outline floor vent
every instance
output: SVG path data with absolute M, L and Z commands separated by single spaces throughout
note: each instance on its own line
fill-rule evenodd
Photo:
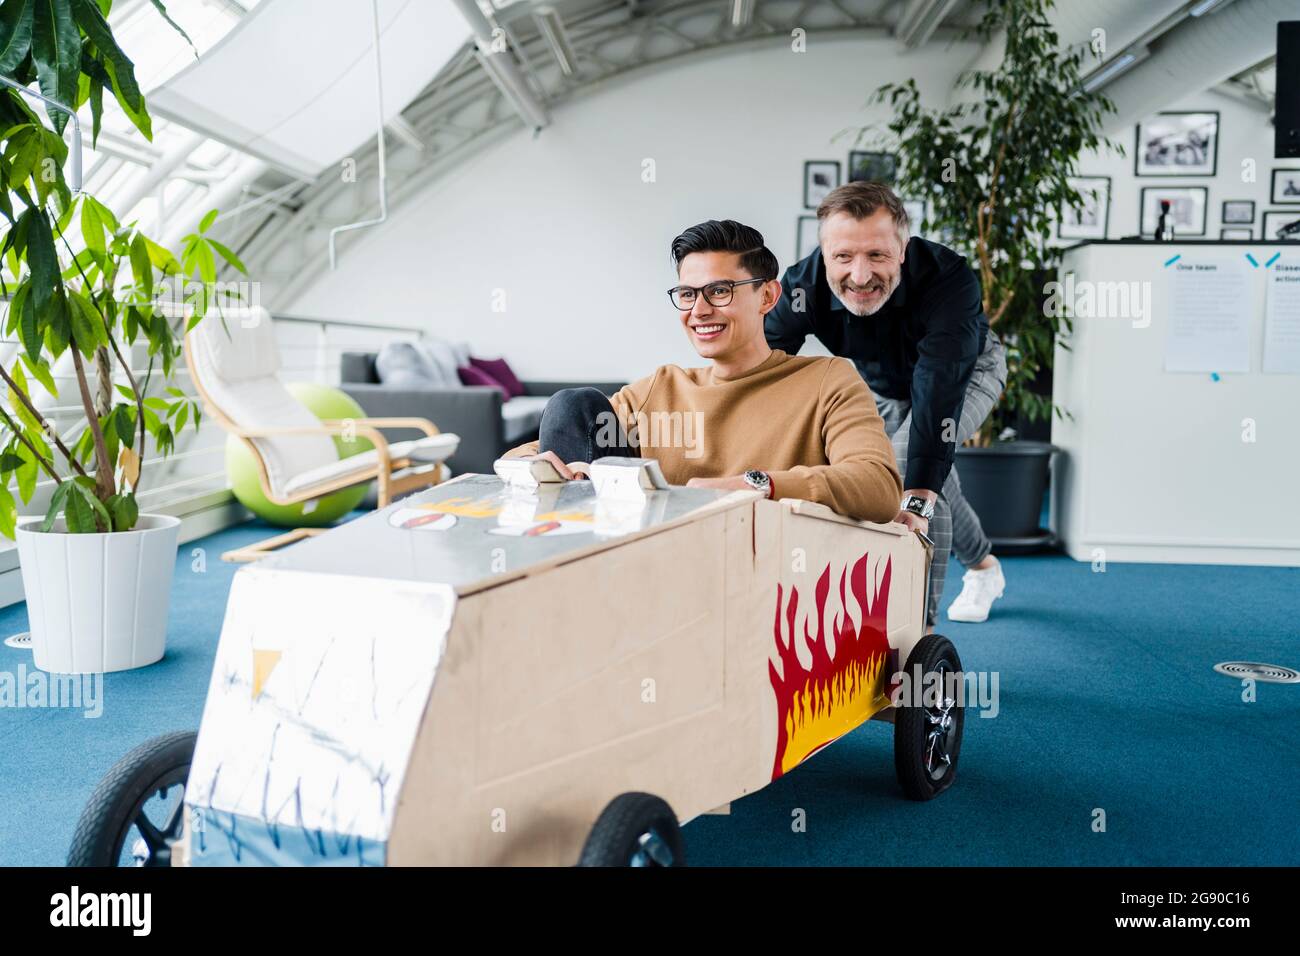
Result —
M 1239 679 L 1250 678 L 1259 681 L 1274 683 L 1300 683 L 1300 673 L 1291 668 L 1277 665 L 1251 662 L 1227 662 L 1214 665 L 1214 670 L 1222 674 Z

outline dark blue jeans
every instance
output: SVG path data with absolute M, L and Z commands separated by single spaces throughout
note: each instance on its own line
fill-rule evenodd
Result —
M 602 456 L 639 457 L 639 447 L 628 439 L 608 398 L 598 389 L 591 387 L 561 389 L 549 399 L 540 422 L 539 437 L 539 451 L 553 451 L 565 463 L 581 461 L 589 463 Z

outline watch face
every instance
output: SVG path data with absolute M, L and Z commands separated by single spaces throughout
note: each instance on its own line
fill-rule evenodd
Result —
M 902 507 L 905 510 L 927 519 L 931 518 L 933 514 L 934 508 L 932 504 L 922 497 L 909 495 L 905 500 Z
M 770 480 L 766 474 L 760 471 L 752 470 L 745 473 L 744 478 L 747 483 L 758 489 L 765 489 L 770 484 Z

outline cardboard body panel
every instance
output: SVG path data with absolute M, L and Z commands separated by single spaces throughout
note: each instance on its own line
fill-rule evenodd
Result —
M 799 512 L 785 503 L 752 501 L 463 599 L 408 772 L 389 851 L 392 864 L 572 865 L 602 809 L 621 792 L 642 791 L 662 796 L 685 821 L 755 791 L 887 706 L 885 654 L 892 646 L 905 658 L 921 634 L 926 551 L 911 533 Z M 802 596 L 790 615 L 790 595 Z
M 756 791 L 887 706 L 888 675 L 921 637 L 928 553 L 917 537 L 899 526 L 854 522 L 811 504 L 682 488 L 650 492 L 642 504 L 600 502 L 585 481 L 526 495 L 505 494 L 500 479 L 472 476 L 414 496 L 240 572 L 232 591 L 187 794 L 193 819 L 204 819 L 207 833 L 187 832 L 177 863 L 573 864 L 603 807 L 624 791 L 654 792 L 685 821 Z M 367 663 L 376 652 L 388 662 L 378 669 Z
M 241 570 L 233 582 L 185 795 L 194 819 L 209 819 L 221 832 L 191 845 L 192 862 L 202 862 L 205 849 L 239 858 L 242 844 L 263 838 L 273 846 L 296 841 L 290 834 L 335 834 L 381 847 L 387 840 L 403 776 L 454 614 L 456 595 L 445 585 L 353 577 L 341 588 L 337 579 L 255 565 Z M 323 861 L 330 855 L 323 849 L 316 855 Z

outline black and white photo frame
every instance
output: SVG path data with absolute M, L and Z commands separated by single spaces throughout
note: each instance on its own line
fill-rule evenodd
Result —
M 848 182 L 867 181 L 876 181 L 892 186 L 896 183 L 898 160 L 895 154 L 887 152 L 854 150 L 849 153 L 848 166 Z
M 1270 198 L 1271 204 L 1300 204 L 1300 169 L 1279 168 L 1272 171 Z
M 839 161 L 831 160 L 818 160 L 804 162 L 803 204 L 805 209 L 816 209 L 827 194 L 841 184 L 841 169 Z
M 815 216 L 800 215 L 797 220 L 796 239 L 796 250 L 795 261 L 801 261 L 819 245 L 818 225 L 820 220 Z
M 1255 202 L 1251 200 L 1224 200 L 1221 206 L 1221 221 L 1223 225 L 1253 225 L 1255 218 Z
M 1107 238 L 1111 190 L 1111 178 L 1107 176 L 1075 176 L 1069 178 L 1070 185 L 1083 197 L 1083 204 L 1079 208 L 1063 207 L 1059 212 L 1057 226 L 1058 237 L 1064 239 L 1103 239 Z
M 1208 188 L 1203 186 L 1171 186 L 1167 187 L 1143 187 L 1140 192 L 1140 211 L 1141 235 L 1154 236 L 1159 219 L 1161 201 L 1166 199 L 1170 201 L 1175 238 L 1204 236 L 1206 232 L 1208 197 Z
M 1280 239 L 1279 230 L 1286 226 L 1300 221 L 1300 208 L 1280 210 L 1268 210 L 1263 212 L 1261 239 L 1265 241 L 1275 241 Z M 1288 241 L 1300 241 L 1300 231 L 1287 237 Z
M 1215 176 L 1217 169 L 1219 115 L 1217 111 L 1186 111 L 1182 112 L 1161 112 L 1142 121 L 1136 126 L 1135 176 Z
M 1245 241 L 1250 241 L 1254 239 L 1253 229 L 1249 227 L 1242 227 L 1229 227 L 1221 228 L 1220 233 L 1220 240 Z

